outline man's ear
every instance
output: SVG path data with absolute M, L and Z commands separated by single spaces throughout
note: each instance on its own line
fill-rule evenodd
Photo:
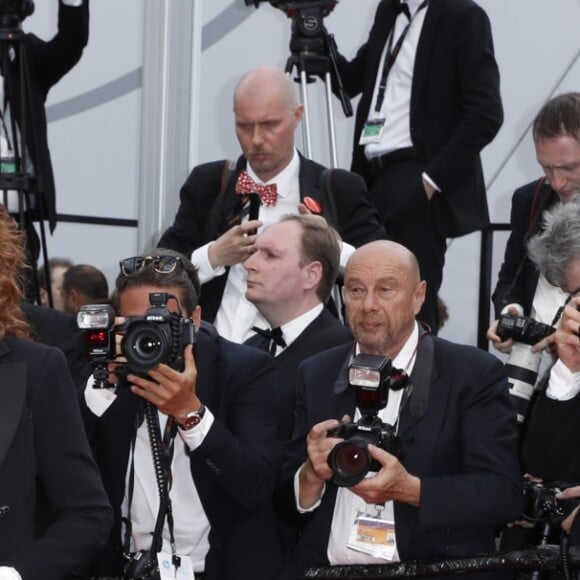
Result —
M 195 326 L 196 332 L 199 331 L 201 324 L 201 308 L 198 304 L 191 314 L 191 318 L 193 321 Z
M 72 308 L 73 312 L 77 312 L 80 307 L 82 302 L 81 298 L 81 294 L 79 290 L 72 288 L 69 293 L 68 301 Z M 65 302 L 66 304 L 66 299 Z
M 322 269 L 322 265 L 319 261 L 315 261 L 305 266 L 305 288 L 309 289 L 314 288 L 318 286 L 321 280 L 323 272 Z

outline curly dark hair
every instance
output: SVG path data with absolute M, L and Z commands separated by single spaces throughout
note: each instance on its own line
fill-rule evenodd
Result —
M 0 205 L 0 262 L 1 266 L 0 271 L 0 340 L 9 335 L 24 338 L 30 337 L 30 329 L 20 305 L 23 298 L 23 290 L 24 270 L 26 266 L 25 237 L 13 219 L 6 211 L 4 207 Z

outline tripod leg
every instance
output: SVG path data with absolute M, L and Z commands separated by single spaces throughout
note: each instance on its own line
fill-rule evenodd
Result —
M 305 148 L 305 153 L 307 158 L 312 159 L 312 149 L 310 125 L 308 100 L 307 85 L 307 74 L 303 67 L 300 71 L 300 81 L 302 97 L 302 102 L 304 107 L 303 132 L 303 137 Z
M 332 95 L 331 76 L 330 72 L 326 72 L 324 81 L 325 83 L 326 103 L 327 115 L 327 120 L 329 136 L 329 144 L 331 155 L 331 167 L 335 169 L 338 165 L 338 160 L 336 142 L 336 137 L 334 121 L 334 117 L 332 99 Z

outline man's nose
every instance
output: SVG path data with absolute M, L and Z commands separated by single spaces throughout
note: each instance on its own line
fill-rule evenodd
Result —
M 252 141 L 254 144 L 258 144 L 262 142 L 263 140 L 262 136 L 262 132 L 259 126 L 257 124 L 254 128 L 252 136 Z
M 362 302 L 362 305 L 365 310 L 372 310 L 374 309 L 376 305 L 375 296 L 373 292 L 367 292 Z
M 565 191 L 566 183 L 566 179 L 562 172 L 556 169 L 552 171 L 552 175 L 550 177 L 550 183 L 552 187 L 557 193 L 561 193 Z
M 247 259 L 242 262 L 242 264 L 246 271 L 249 271 L 250 269 L 254 269 L 254 264 L 255 260 L 254 256 L 257 254 L 253 253 Z

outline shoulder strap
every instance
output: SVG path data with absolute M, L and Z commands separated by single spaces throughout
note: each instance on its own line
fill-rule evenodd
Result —
M 232 160 L 224 160 L 224 165 L 221 178 L 220 185 L 220 198 L 223 198 L 225 192 L 229 185 L 234 173 L 236 169 L 236 162 Z
M 320 175 L 320 183 L 323 185 L 327 195 L 329 206 L 329 215 L 325 216 L 330 225 L 337 229 L 338 229 L 338 214 L 332 186 L 332 176 L 335 170 L 330 168 L 325 168 Z
M 540 212 L 540 194 L 542 189 L 546 182 L 546 178 L 542 176 L 538 181 L 537 185 L 535 189 L 530 210 L 528 225 L 528 232 L 536 222 L 539 216 Z M 544 201 L 541 205 L 545 205 L 545 199 Z
M 413 417 L 418 418 L 422 417 L 426 411 L 428 404 L 428 400 L 432 374 L 434 355 L 434 343 L 430 331 L 421 328 L 416 362 L 411 376 L 412 392 L 410 398 L 410 410 Z

